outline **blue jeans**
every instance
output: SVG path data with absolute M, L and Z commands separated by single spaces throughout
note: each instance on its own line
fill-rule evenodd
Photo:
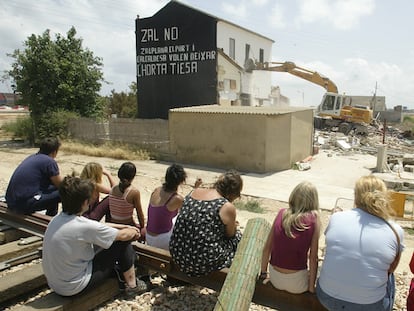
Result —
M 115 241 L 110 248 L 102 250 L 96 254 L 93 260 L 92 266 L 93 268 L 91 278 L 88 284 L 81 292 L 83 292 L 91 288 L 98 286 L 105 279 L 109 277 L 114 274 L 114 268 L 117 263 L 119 264 L 121 274 L 133 266 L 136 259 L 136 254 L 130 242 L 128 241 Z
M 23 206 L 24 206 L 24 214 L 30 214 L 39 211 L 46 210 L 46 215 L 53 216 L 57 215 L 58 209 L 58 203 L 61 201 L 58 189 L 54 186 L 50 186 L 47 190 L 39 193 L 38 195 L 28 199 Z
M 390 274 L 388 280 L 387 287 L 387 291 L 385 297 L 379 301 L 372 304 L 359 304 L 348 302 L 343 300 L 337 299 L 325 293 L 320 287 L 317 281 L 316 293 L 319 300 L 324 307 L 331 311 L 339 310 L 366 311 L 392 311 L 394 302 L 395 292 L 395 283 L 394 274 Z
M 15 203 L 7 202 L 9 210 L 15 213 L 22 214 L 31 214 L 38 211 L 46 210 L 46 215 L 53 216 L 57 215 L 58 209 L 58 204 L 61 200 L 58 189 L 52 185 L 45 190 L 41 192 L 37 193 L 29 198 L 24 198 L 18 199 Z

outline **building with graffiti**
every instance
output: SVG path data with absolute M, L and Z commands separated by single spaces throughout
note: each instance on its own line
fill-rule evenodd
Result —
M 136 59 L 138 111 L 138 118 L 151 119 L 157 118 L 168 119 L 168 109 L 176 108 L 216 104 L 230 106 L 258 106 L 272 104 L 275 88 L 271 88 L 271 77 L 269 72 L 252 70 L 256 62 L 270 62 L 272 47 L 274 40 L 176 1 L 172 0 L 151 17 L 136 19 Z

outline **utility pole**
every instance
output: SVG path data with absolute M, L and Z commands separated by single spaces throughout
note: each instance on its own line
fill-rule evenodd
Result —
M 375 88 L 373 96 L 371 100 L 371 101 L 370 105 L 372 110 L 375 112 L 376 108 L 375 110 L 376 106 L 376 98 L 377 86 L 377 82 L 376 80 L 375 87 Z

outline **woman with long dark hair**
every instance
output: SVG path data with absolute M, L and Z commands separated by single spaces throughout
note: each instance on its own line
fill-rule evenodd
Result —
M 147 217 L 148 215 L 146 238 L 147 244 L 158 248 L 169 249 L 169 243 L 175 219 L 179 210 L 182 206 L 184 198 L 178 191 L 178 187 L 186 181 L 187 174 L 182 166 L 178 164 L 173 164 L 167 168 L 164 183 L 152 192 L 149 203 Z
M 141 204 L 141 195 L 139 190 L 131 184 L 136 174 L 136 166 L 131 162 L 124 162 L 118 170 L 119 183 L 112 188 L 109 195 L 110 222 L 121 224 L 134 225 L 141 229 L 141 240 L 145 235 L 145 219 Z M 138 220 L 137 224 L 134 218 L 134 209 Z

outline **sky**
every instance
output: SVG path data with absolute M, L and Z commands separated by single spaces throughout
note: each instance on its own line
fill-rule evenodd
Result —
M 271 61 L 279 62 L 292 61 L 298 66 L 321 73 L 329 78 L 337 85 L 339 92 L 350 95 L 385 96 L 388 110 L 398 105 L 414 109 L 414 54 L 414 41 L 410 34 L 414 29 L 414 1 L 410 0 L 210 0 L 181 0 L 185 4 L 263 35 L 274 40 Z M 135 17 L 150 17 L 167 4 L 166 0 L 0 0 L 0 76 L 11 67 L 13 59 L 7 55 L 18 49 L 23 50 L 25 41 L 31 34 L 40 35 L 48 28 L 54 38 L 57 33 L 65 35 L 72 25 L 76 28 L 77 34 L 83 41 L 83 48 L 88 48 L 96 56 L 102 58 L 105 82 L 100 95 L 109 95 L 112 89 L 118 92 L 129 90 L 129 85 L 136 80 L 135 52 Z M 279 86 L 282 94 L 290 98 L 291 106 L 318 106 L 325 91 L 322 87 L 284 72 L 276 72 L 272 74 L 272 83 Z M 12 92 L 11 81 L 2 81 L 0 85 L 0 92 Z

